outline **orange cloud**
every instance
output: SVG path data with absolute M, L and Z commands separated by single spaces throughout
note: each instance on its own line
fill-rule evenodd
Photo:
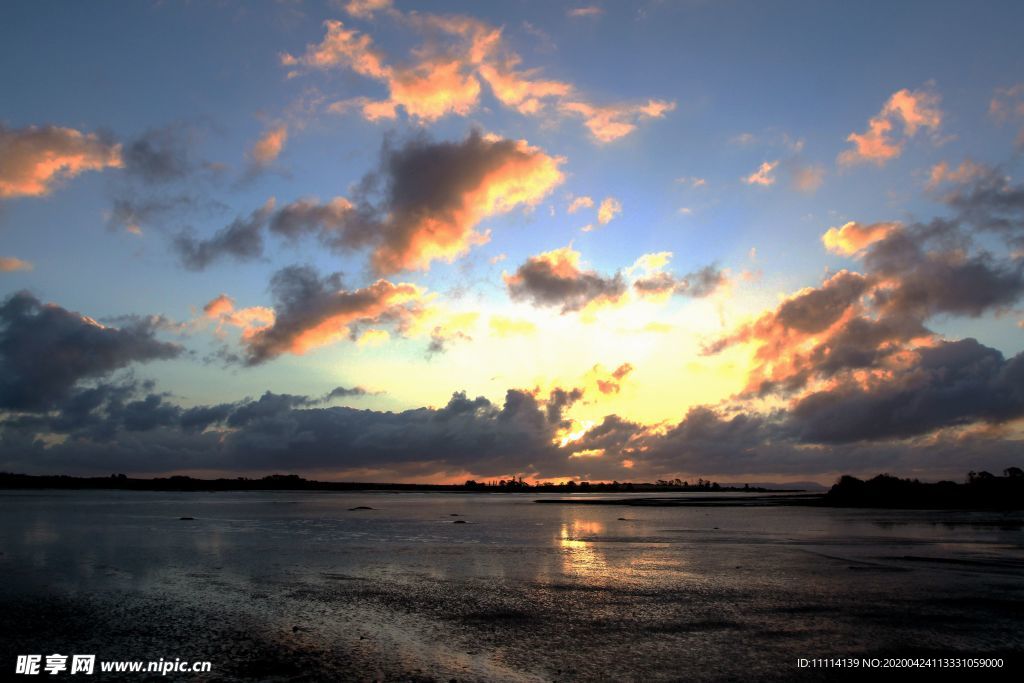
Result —
M 594 200 L 589 196 L 580 196 L 573 199 L 568 207 L 567 213 L 572 214 L 583 208 L 592 208 L 594 205 Z
M 964 160 L 957 168 L 952 168 L 947 162 L 943 161 L 933 166 L 930 171 L 929 178 L 926 188 L 930 190 L 934 190 L 944 183 L 964 183 L 979 178 L 990 171 L 985 165 L 975 163 L 969 160 Z
M 275 316 L 273 309 L 259 306 L 240 309 L 235 310 L 235 301 L 226 294 L 221 294 L 203 306 L 203 312 L 206 318 L 217 321 L 216 333 L 221 334 L 225 325 L 241 329 L 243 341 L 248 339 L 258 332 L 274 324 Z
M 597 140 L 605 142 L 617 139 L 633 131 L 641 118 L 660 118 L 675 107 L 675 103 L 651 99 L 645 104 L 595 106 L 581 97 L 571 83 L 541 78 L 538 69 L 519 69 L 522 59 L 502 43 L 502 30 L 470 17 L 412 12 L 404 14 L 388 6 L 377 7 L 375 3 L 355 2 L 349 5 L 349 12 L 356 16 L 370 16 L 375 10 L 384 9 L 403 26 L 427 34 L 430 40 L 412 51 L 412 58 L 406 66 L 389 65 L 386 57 L 373 43 L 372 38 L 335 20 L 325 22 L 326 32 L 321 43 L 308 45 L 303 55 L 281 54 L 281 64 L 290 68 L 289 77 L 298 75 L 298 68 L 319 69 L 342 67 L 385 84 L 388 90 L 388 98 L 381 100 L 355 97 L 328 105 L 330 111 L 341 113 L 357 105 L 367 120 L 395 119 L 401 107 L 408 116 L 423 122 L 431 122 L 449 114 L 468 116 L 480 106 L 482 84 L 486 84 L 500 103 L 525 115 L 538 116 L 549 110 L 549 104 L 556 104 L 555 111 L 580 117 Z
M 298 57 L 285 53 L 280 56 L 283 65 L 292 67 L 301 65 L 310 68 L 324 69 L 343 65 L 361 75 L 376 79 L 388 79 L 392 73 L 391 68 L 385 65 L 383 55 L 374 48 L 372 38 L 354 29 L 347 29 L 341 21 L 329 20 L 323 22 L 327 32 L 321 43 L 308 45 L 305 53 Z
M 0 272 L 29 271 L 33 269 L 33 264 L 15 257 L 0 257 Z
M 628 362 L 622 364 L 608 374 L 600 364 L 594 366 L 588 375 L 588 379 L 593 381 L 600 393 L 605 395 L 616 394 L 620 393 L 622 383 L 627 375 L 628 375 L 634 370 L 634 366 Z
M 636 123 L 645 118 L 662 118 L 664 114 L 675 109 L 676 103 L 651 99 L 644 105 L 629 104 L 598 106 L 581 101 L 565 101 L 558 106 L 562 112 L 582 117 L 585 125 L 597 141 L 607 143 L 628 135 L 636 129 Z
M 706 349 L 704 353 L 713 354 L 738 344 L 753 344 L 755 365 L 749 372 L 746 391 L 754 394 L 782 385 L 800 386 L 807 381 L 814 352 L 827 347 L 828 342 L 849 322 L 858 316 L 863 310 L 860 299 L 871 287 L 869 278 L 854 272 L 844 270 L 834 275 L 817 288 L 805 288 L 786 298 L 776 309 L 766 312 L 752 322 L 743 325 L 732 334 L 719 340 Z
M 392 0 L 351 0 L 345 4 L 345 11 L 349 14 L 358 18 L 367 19 L 372 17 L 375 12 L 390 10 L 392 7 Z
M 450 113 L 465 116 L 472 112 L 477 105 L 481 89 L 479 81 L 470 73 L 466 71 L 463 63 L 457 59 L 421 63 L 410 69 L 399 71 L 389 81 L 391 99 L 384 103 L 375 103 L 363 108 L 367 119 L 374 120 L 375 116 L 381 118 L 394 118 L 394 108 L 401 105 L 410 116 L 427 121 L 434 121 Z
M 832 227 L 822 235 L 822 242 L 828 251 L 845 256 L 853 255 L 863 250 L 872 244 L 886 238 L 901 226 L 896 222 L 882 222 L 868 225 L 864 225 L 854 221 L 850 221 L 840 227 Z
M 94 134 L 84 134 L 74 129 L 51 126 L 32 126 L 20 129 L 9 129 L 0 124 L 0 198 L 47 195 L 58 180 L 74 177 L 86 171 L 122 167 L 121 145 L 103 140 Z
M 213 319 L 218 318 L 234 310 L 234 300 L 226 294 L 221 294 L 209 302 L 203 307 L 203 311 L 206 317 Z
M 264 132 L 249 150 L 249 158 L 256 165 L 263 166 L 275 160 L 283 150 L 288 136 L 288 130 L 286 125 L 282 124 Z
M 779 164 L 778 160 L 770 162 L 763 162 L 756 171 L 743 179 L 744 182 L 750 185 L 770 186 L 774 184 L 776 180 L 772 174 Z
M 543 100 L 547 98 L 560 98 L 568 96 L 572 91 L 572 85 L 562 82 L 532 78 L 537 73 L 536 69 L 523 72 L 516 71 L 514 66 L 520 61 L 516 58 L 508 60 L 500 67 L 490 64 L 482 64 L 479 68 L 480 76 L 486 81 L 495 97 L 505 105 L 518 111 L 523 114 L 536 115 L 544 108 Z
M 602 225 L 608 224 L 617 215 L 622 212 L 622 205 L 615 197 L 607 197 L 601 201 L 598 211 L 598 222 Z
M 302 355 L 311 350 L 352 337 L 356 325 L 397 321 L 400 327 L 415 319 L 425 293 L 420 287 L 410 283 L 394 283 L 381 279 L 367 287 L 353 290 L 328 291 L 325 287 L 331 283 L 327 280 L 319 286 L 324 288 L 305 299 L 285 302 L 282 309 L 274 312 L 274 322 L 242 336 L 247 349 L 250 364 L 260 363 L 285 353 Z
M 839 164 L 845 166 L 868 162 L 881 166 L 902 154 L 905 139 L 913 136 L 923 127 L 935 132 L 941 124 L 943 115 L 939 107 L 939 95 L 926 90 L 912 91 L 902 89 L 892 94 L 880 112 L 869 120 L 867 130 L 863 133 L 851 133 L 847 138 L 855 147 L 844 151 L 838 157 Z M 897 138 L 894 127 L 897 122 L 902 124 L 903 138 Z
M 0 256 L 0 272 L 14 272 L 18 270 L 32 270 L 33 265 L 27 261 L 11 256 Z

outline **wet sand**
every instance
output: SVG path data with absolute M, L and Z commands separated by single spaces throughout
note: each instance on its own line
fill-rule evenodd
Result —
M 1003 656 L 1013 666 L 1024 651 L 1024 548 L 1020 515 L 822 510 L 803 508 L 634 508 L 532 504 L 533 497 L 418 494 L 126 494 L 43 492 L 32 494 L 1 493 L 0 632 L 7 667 L 18 653 L 96 653 L 99 659 L 184 659 L 213 661 L 213 673 L 187 680 L 413 680 L 464 681 L 835 680 L 836 673 L 796 668 L 797 657 L 883 656 Z

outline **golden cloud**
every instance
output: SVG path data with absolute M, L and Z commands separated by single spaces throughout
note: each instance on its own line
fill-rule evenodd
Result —
M 886 238 L 901 226 L 898 222 L 886 222 L 864 225 L 854 221 L 850 221 L 840 227 L 832 227 L 822 235 L 822 242 L 828 251 L 845 256 L 853 255 L 865 249 L 872 244 Z
M 8 129 L 0 124 L 0 198 L 9 198 L 22 196 L 40 196 L 48 194 L 57 181 L 76 176 L 86 171 L 122 167 L 121 145 L 104 140 L 94 134 L 85 134 L 74 129 L 52 126 L 32 126 L 20 129 Z

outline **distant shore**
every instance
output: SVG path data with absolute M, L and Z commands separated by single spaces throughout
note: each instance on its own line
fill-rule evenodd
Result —
M 650 482 L 574 482 L 531 484 L 515 479 L 486 482 L 468 481 L 463 484 L 432 484 L 353 482 L 325 482 L 305 479 L 297 475 L 273 475 L 257 479 L 243 478 L 206 480 L 184 476 L 144 479 L 117 474 L 106 477 L 77 477 L 62 475 L 36 475 L 0 473 L 0 490 L 105 490 L 193 492 L 296 491 L 325 492 L 381 491 L 406 492 L 572 494 L 701 493 L 699 497 L 636 496 L 609 498 L 583 497 L 540 499 L 534 502 L 552 504 L 644 506 L 655 507 L 706 506 L 784 506 L 862 507 L 886 509 L 1024 510 L 1024 470 L 1009 466 L 1000 477 L 987 472 L 969 472 L 965 484 L 946 481 L 928 483 L 881 474 L 866 481 L 845 474 L 827 493 L 810 493 L 801 489 L 725 486 L 701 479 L 695 484 L 678 480 Z M 719 496 L 726 493 L 750 494 L 742 496 Z
M 782 492 L 797 492 L 803 489 L 771 489 L 760 487 L 722 486 L 715 482 L 701 480 L 694 484 L 677 480 L 656 482 L 578 482 L 572 481 L 534 485 L 515 479 L 486 482 L 468 481 L 463 484 L 433 484 L 365 482 L 326 482 L 306 479 L 294 474 L 269 476 L 261 478 L 235 478 L 201 479 L 185 476 L 177 476 L 154 478 L 132 478 L 120 473 L 104 477 L 79 477 L 64 475 L 31 475 L 0 472 L 0 489 L 66 489 L 75 490 L 92 489 L 154 491 L 409 491 L 515 493 L 666 492 L 744 492 L 751 493 Z

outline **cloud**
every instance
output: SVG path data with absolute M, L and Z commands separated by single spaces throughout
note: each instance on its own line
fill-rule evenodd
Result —
M 980 249 L 967 253 L 962 236 L 951 225 L 941 222 L 909 226 L 872 245 L 865 253 L 863 260 L 868 271 L 881 280 L 875 294 L 875 305 L 879 310 L 890 314 L 911 316 L 922 320 L 941 314 L 976 317 L 990 311 L 1008 308 L 1024 294 L 1024 264 L 1002 259 Z
M 364 388 L 359 386 L 347 388 L 340 386 L 333 389 L 322 398 L 325 402 L 333 399 L 354 398 L 358 398 L 370 395 L 376 392 L 371 392 Z
M 837 472 L 930 471 L 962 476 L 963 469 L 999 469 L 1017 452 L 1018 441 L 964 429 L 975 420 L 996 426 L 1021 415 L 1021 355 L 1008 360 L 971 339 L 930 348 L 920 359 L 918 381 L 835 396 L 816 395 L 792 408 L 761 415 L 730 406 L 693 406 L 677 422 L 646 426 L 613 414 L 581 423 L 571 417 L 572 408 L 586 397 L 589 389 L 555 387 L 544 398 L 538 390 L 508 389 L 502 403 L 456 391 L 443 406 L 391 412 L 322 406 L 334 398 L 363 397 L 362 388 L 339 388 L 320 397 L 265 392 L 259 399 L 182 408 L 148 386 L 103 384 L 71 393 L 51 414 L 9 416 L 0 423 L 0 437 L 4 445 L 0 467 L 12 471 L 94 474 L 98 472 L 161 473 L 178 471 L 297 472 L 333 479 L 370 478 L 393 481 L 428 475 L 435 478 L 528 476 L 647 480 L 669 476 L 788 474 L 834 476 Z M 607 377 L 610 395 L 633 368 L 626 362 L 610 373 L 594 368 L 594 379 Z M 864 439 L 846 428 L 852 422 L 864 427 Z
M 927 129 L 934 134 L 941 125 L 943 114 L 939 107 L 940 98 L 937 93 L 927 90 L 911 91 L 907 89 L 901 89 L 890 96 L 880 112 L 869 120 L 867 130 L 863 133 L 851 133 L 846 139 L 853 144 L 853 148 L 843 151 L 838 158 L 840 166 L 849 166 L 869 162 L 881 166 L 902 154 L 905 140 L 916 135 L 919 129 Z M 902 136 L 896 131 L 896 125 L 902 126 Z
M 370 259 L 377 273 L 385 274 L 408 269 L 425 269 L 434 260 L 452 260 L 464 254 L 473 246 L 487 241 L 487 235 L 474 230 L 483 219 L 522 207 L 534 207 L 564 180 L 560 167 L 565 159 L 551 156 L 523 141 L 503 140 L 473 132 L 462 142 L 431 143 L 419 138 L 400 148 L 386 150 L 382 163 L 387 175 L 387 187 L 382 209 L 387 215 L 380 228 L 380 239 Z
M 596 6 L 582 6 L 584 7 L 573 8 L 566 11 L 566 16 L 570 18 L 595 18 L 604 14 L 604 9 Z
M 243 338 L 247 364 L 254 365 L 268 361 L 286 352 L 301 355 L 312 349 L 344 339 L 355 339 L 360 326 L 396 325 L 398 329 L 406 328 L 419 312 L 424 299 L 424 291 L 415 285 L 407 283 L 394 284 L 386 280 L 379 280 L 364 288 L 349 290 L 342 287 L 340 273 L 321 278 L 311 267 L 291 266 L 277 271 L 270 282 L 274 301 L 274 319 L 272 324 L 259 328 Z
M 653 272 L 633 281 L 633 288 L 640 297 L 663 297 L 671 295 L 681 295 L 696 298 L 702 298 L 710 295 L 729 281 L 726 275 L 714 265 L 710 265 L 680 277 L 661 271 Z
M 47 409 L 68 396 L 80 381 L 99 378 L 136 362 L 174 358 L 183 353 L 180 346 L 159 341 L 154 336 L 163 321 L 154 317 L 126 317 L 120 328 L 102 325 L 93 319 L 52 304 L 44 304 L 27 292 L 18 292 L 7 298 L 0 307 L 0 409 L 38 411 Z
M 108 228 L 113 229 L 122 228 L 127 232 L 137 235 L 143 234 L 143 226 L 161 225 L 166 217 L 194 209 L 199 205 L 195 197 L 184 194 L 167 197 L 152 196 L 144 197 L 121 196 L 113 199 L 113 203 L 108 215 Z
M 799 400 L 792 408 L 791 426 L 803 441 L 818 443 L 840 443 L 909 437 L 976 422 L 1001 423 L 1024 416 L 1024 354 L 1007 360 L 1000 352 L 969 338 L 915 350 L 911 368 L 889 380 L 864 386 L 848 383 L 834 389 L 810 393 Z
M 434 260 L 452 261 L 489 240 L 489 233 L 475 230 L 482 220 L 521 208 L 532 208 L 542 201 L 565 178 L 560 168 L 564 161 L 522 141 L 500 139 L 474 132 L 459 142 L 433 142 L 421 136 L 397 147 L 384 146 L 378 171 L 367 174 L 357 187 L 352 201 L 340 196 L 323 203 L 315 198 L 301 198 L 276 210 L 273 198 L 246 218 L 240 217 L 205 241 L 190 233 L 180 233 L 173 244 L 187 269 L 200 270 L 226 256 L 240 261 L 258 259 L 264 252 L 264 229 L 291 242 L 313 235 L 328 249 L 340 253 L 369 246 L 372 269 L 381 276 L 404 270 L 426 270 Z
M 284 124 L 279 124 L 263 132 L 248 151 L 248 157 L 253 168 L 263 168 L 277 159 L 283 150 L 288 138 L 288 127 Z
M 594 376 L 595 383 L 599 392 L 606 395 L 613 394 L 618 394 L 621 390 L 621 386 L 624 379 L 635 369 L 633 365 L 627 362 L 620 365 L 610 373 L 606 374 L 603 369 L 599 365 L 594 367 L 591 372 Z
M 352 16 L 364 19 L 368 19 L 378 12 L 387 11 L 392 9 L 392 0 L 349 0 L 344 7 L 345 11 Z
M 492 333 L 498 337 L 527 336 L 536 334 L 537 330 L 537 326 L 533 323 L 526 320 L 510 318 L 503 316 L 494 315 L 489 318 L 489 326 Z
M 892 233 L 900 228 L 900 224 L 893 222 L 883 222 L 866 225 L 861 224 L 855 221 L 850 221 L 839 227 L 831 227 L 822 237 L 822 242 L 828 251 L 845 256 L 850 256 L 862 251 L 872 244 L 887 237 Z
M 572 214 L 583 208 L 592 208 L 596 202 L 589 196 L 584 195 L 573 198 L 568 207 L 567 213 Z
M 662 118 L 665 114 L 674 110 L 676 106 L 674 102 L 651 99 L 645 104 L 623 104 L 599 106 L 582 101 L 567 100 L 560 103 L 559 108 L 563 113 L 580 117 L 596 141 L 603 143 L 613 142 L 635 131 L 638 121 L 648 118 Z
M 744 182 L 749 185 L 771 186 L 777 181 L 772 174 L 779 165 L 779 161 L 764 161 L 756 171 L 743 178 Z
M 1024 183 L 1014 184 L 1009 176 L 998 168 L 986 169 L 980 166 L 969 166 L 957 185 L 942 195 L 942 201 L 957 212 L 957 220 L 981 230 L 992 231 L 1005 235 L 1012 246 L 1019 247 L 1021 243 L 1021 231 L 1024 227 Z
M 173 247 L 185 267 L 190 270 L 203 270 L 211 264 L 225 257 L 230 257 L 238 261 L 252 260 L 260 257 L 263 252 L 263 230 L 274 209 L 275 200 L 271 197 L 264 205 L 244 218 L 240 216 L 206 240 L 199 239 L 192 233 L 182 232 L 173 240 Z
M 1020 83 L 1010 86 L 996 89 L 993 97 L 990 102 L 989 113 L 994 119 L 1000 123 L 1017 120 L 1024 120 L 1024 83 Z M 1022 127 L 1016 136 L 1015 145 L 1018 149 L 1024 148 L 1024 127 Z
M 225 294 L 220 294 L 205 305 L 202 310 L 204 317 L 217 323 L 216 332 L 222 334 L 226 325 L 240 329 L 243 341 L 248 339 L 258 331 L 272 325 L 275 320 L 275 315 L 272 309 L 260 306 L 249 307 L 240 309 L 236 308 L 234 299 Z
M 602 225 L 606 225 L 618 215 L 622 212 L 622 204 L 615 198 L 609 196 L 602 200 L 598 209 L 598 222 Z
M 673 295 L 696 297 L 708 296 L 727 281 L 725 275 L 713 265 L 680 277 L 661 270 L 671 258 L 670 251 L 643 255 L 625 273 L 633 279 L 630 283 L 621 271 L 609 276 L 591 270 L 584 270 L 581 264 L 581 254 L 568 246 L 530 257 L 512 274 L 505 273 L 503 277 L 511 299 L 527 301 L 543 307 L 560 307 L 563 314 L 596 307 L 626 303 L 631 290 L 640 298 L 666 299 Z
M 967 159 L 954 168 L 945 161 L 939 162 L 930 169 L 929 178 L 926 189 L 933 191 L 937 189 L 943 184 L 950 183 L 961 185 L 981 178 L 990 174 L 991 170 L 987 166 L 975 163 Z
M 319 406 L 319 399 L 267 392 L 258 399 L 185 410 L 152 393 L 133 402 L 120 395 L 114 401 L 100 396 L 83 409 L 77 426 L 92 422 L 92 433 L 77 431 L 74 438 L 48 445 L 33 436 L 49 424 L 23 422 L 1 424 L 5 446 L 2 467 L 36 471 L 54 468 L 64 472 L 124 471 L 133 473 L 190 470 L 294 471 L 327 470 L 338 472 L 373 469 L 395 473 L 422 471 L 474 472 L 484 475 L 528 474 L 539 469 L 558 471 L 568 460 L 553 443 L 562 420 L 562 412 L 580 397 L 579 391 L 557 390 L 546 401 L 522 390 L 508 390 L 502 405 L 457 391 L 443 407 L 390 412 Z M 104 424 L 102 434 L 94 425 Z
M 138 137 L 125 144 L 122 151 L 122 161 L 125 172 L 130 176 L 149 184 L 164 183 L 184 178 L 194 170 L 194 163 L 190 158 L 191 134 L 188 127 L 181 125 L 170 125 L 159 128 L 151 128 Z
M 294 243 L 309 235 L 316 236 L 323 245 L 337 251 L 343 251 L 366 245 L 372 238 L 372 232 L 379 227 L 371 207 L 357 207 L 344 197 L 336 197 L 322 204 L 315 198 L 303 198 L 287 204 L 274 213 L 268 223 L 269 231 Z
M 390 335 L 387 330 L 370 328 L 364 331 L 360 334 L 356 340 L 357 346 L 364 347 L 377 347 L 386 344 L 390 339 Z
M 829 230 L 822 239 L 831 250 L 861 259 L 865 273 L 842 271 L 828 278 L 819 288 L 808 288 L 794 294 L 777 307 L 709 345 L 707 353 L 717 353 L 735 344 L 752 344 L 754 362 L 747 379 L 747 395 L 791 394 L 809 387 L 851 393 L 913 377 L 928 349 L 946 342 L 925 326 L 929 320 L 942 316 L 978 317 L 987 313 L 1009 310 L 1024 296 L 1024 265 L 976 246 L 956 223 L 938 220 L 927 224 L 880 223 L 866 226 L 853 222 Z
M 0 272 L 4 272 L 31 271 L 34 267 L 32 263 L 15 257 L 0 257 Z
M 203 308 L 204 315 L 209 318 L 216 319 L 234 310 L 234 300 L 227 295 L 222 293 L 206 304 Z
M 93 133 L 83 133 L 74 129 L 54 126 L 31 126 L 19 129 L 12 129 L 0 124 L 0 199 L 29 196 L 42 196 L 48 194 L 60 180 L 75 177 L 83 172 L 123 166 L 121 145 L 104 139 Z
M 562 313 L 578 311 L 593 303 L 616 302 L 625 294 L 627 287 L 620 273 L 610 277 L 603 276 L 594 271 L 580 269 L 580 253 L 568 246 L 531 257 L 511 275 L 505 274 L 503 277 L 510 295 L 513 299 L 530 301 L 540 306 L 560 306 Z
M 826 173 L 825 168 L 820 165 L 812 165 L 794 164 L 790 170 L 792 187 L 798 191 L 806 193 L 813 193 L 823 184 Z
M 704 178 L 696 176 L 684 176 L 682 177 L 676 178 L 675 182 L 683 185 L 687 185 L 692 189 L 702 188 L 707 186 L 707 180 Z
M 480 108 L 485 84 L 498 103 L 528 116 L 560 114 L 582 118 L 596 140 L 606 143 L 633 132 L 638 121 L 645 118 L 659 118 L 675 107 L 675 103 L 652 99 L 643 104 L 632 103 L 597 105 L 590 102 L 570 83 L 542 78 L 537 68 L 521 69 L 522 58 L 503 43 L 503 29 L 463 15 L 437 15 L 421 12 L 403 13 L 389 7 L 388 13 L 400 27 L 413 30 L 427 36 L 425 42 L 413 49 L 409 60 L 399 66 L 392 62 L 374 43 L 372 37 L 335 20 L 325 22 L 325 36 L 319 44 L 309 44 L 302 55 L 282 54 L 281 61 L 293 78 L 305 70 L 344 68 L 385 85 L 389 94 L 384 100 L 359 96 L 333 103 L 327 109 L 341 114 L 357 107 L 368 121 L 395 120 L 400 110 L 417 122 L 430 123 L 448 115 L 469 116 Z

